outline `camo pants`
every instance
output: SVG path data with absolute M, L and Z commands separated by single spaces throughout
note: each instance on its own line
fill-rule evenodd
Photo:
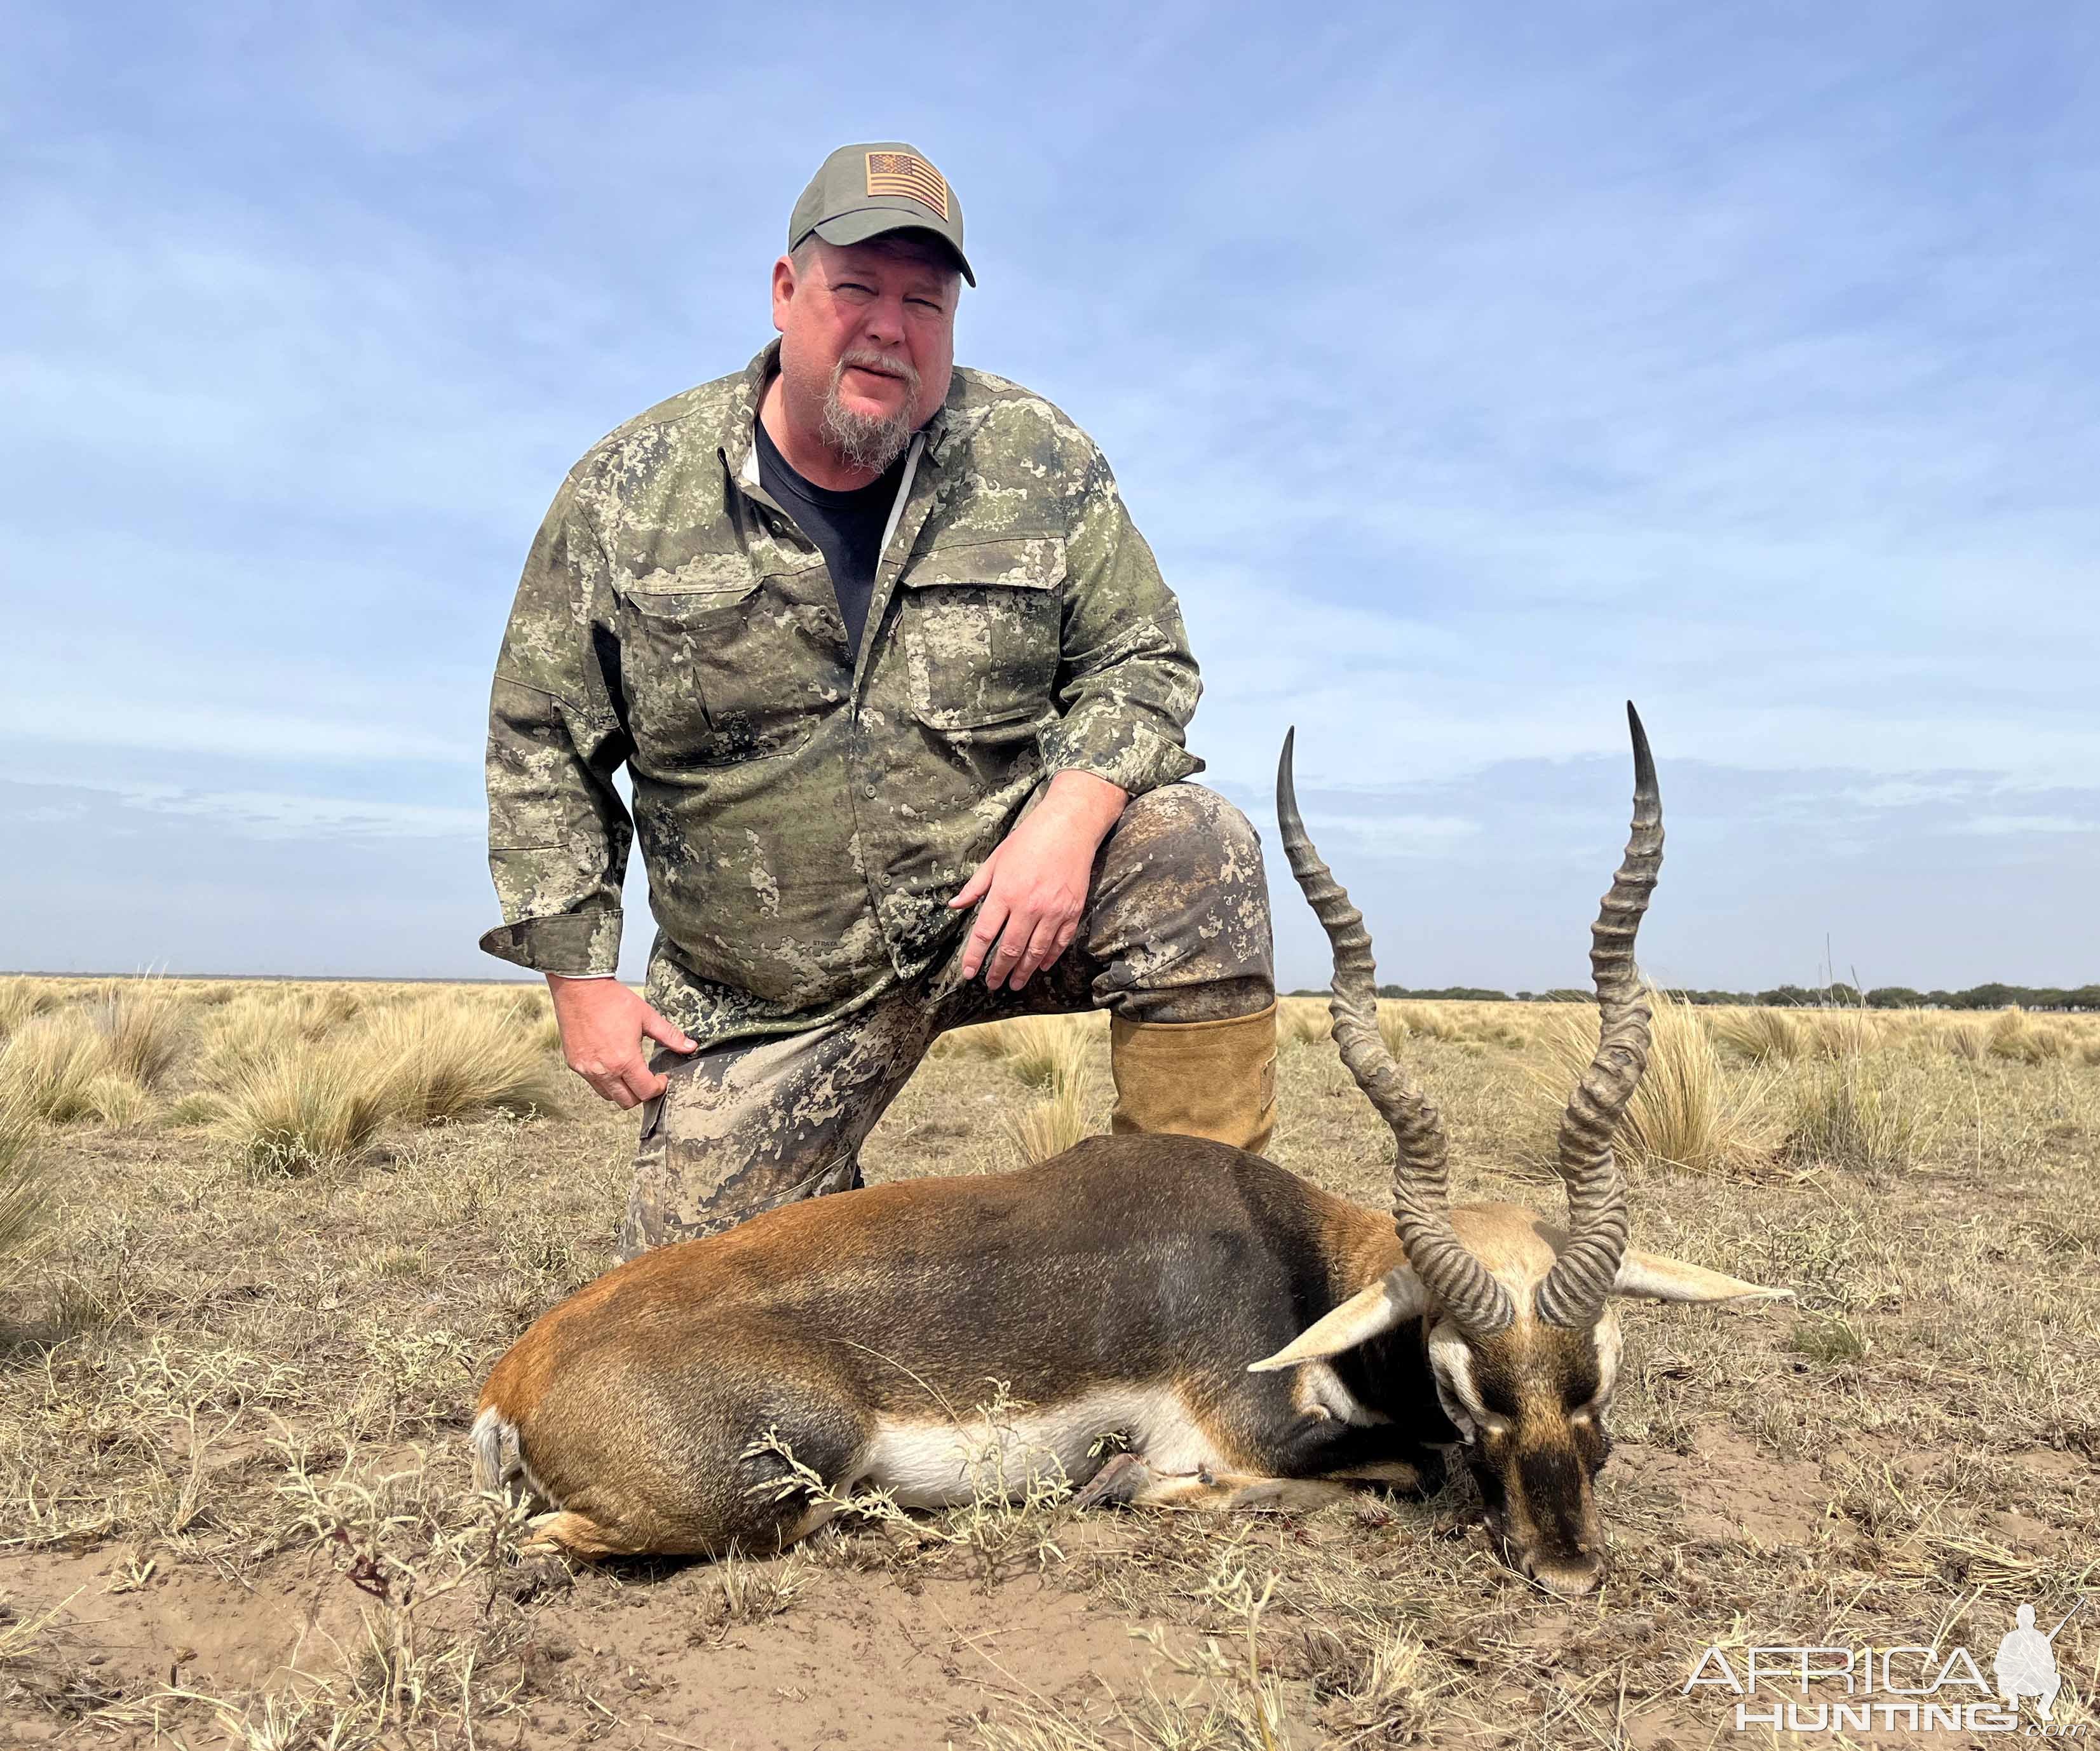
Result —
M 859 1186 L 858 1149 L 940 1034 L 950 1029 L 1023 1014 L 1107 1009 L 1132 1021 L 1198 1022 L 1252 1014 L 1273 1002 L 1270 923 L 1259 838 L 1242 811 L 1207 788 L 1180 782 L 1134 798 L 1099 849 L 1078 937 L 1057 962 L 1017 992 L 988 992 L 982 978 L 960 980 L 961 941 L 947 964 L 853 1014 L 800 1035 L 723 1043 L 686 1056 L 660 1051 L 652 1067 L 668 1078 L 665 1093 L 645 1105 L 633 1193 L 618 1238 L 623 1260 L 663 1243 L 718 1233 L 766 1208 Z

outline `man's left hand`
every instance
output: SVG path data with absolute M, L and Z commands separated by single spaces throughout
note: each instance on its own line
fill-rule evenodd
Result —
M 1127 792 L 1091 774 L 1070 769 L 1055 774 L 1043 800 L 1001 841 L 949 904 L 955 910 L 982 902 L 965 945 L 960 973 L 966 981 L 984 968 L 987 989 L 1020 990 L 1036 972 L 1055 963 L 1077 935 L 1096 850 L 1127 802 Z

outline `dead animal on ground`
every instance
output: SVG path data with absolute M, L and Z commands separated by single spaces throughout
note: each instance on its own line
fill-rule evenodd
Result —
M 1611 1137 L 1646 1065 L 1649 1019 L 1632 951 L 1661 858 L 1660 798 L 1644 734 L 1630 706 L 1636 776 L 1631 840 L 1593 932 L 1601 1042 L 1568 1106 L 1558 1145 L 1570 1211 L 1566 1230 L 1509 1203 L 1448 1204 L 1445 1133 L 1436 1109 L 1409 1084 L 1379 1035 L 1370 942 L 1360 915 L 1309 842 L 1295 803 L 1287 739 L 1278 776 L 1278 816 L 1291 868 L 1332 943 L 1334 1039 L 1398 1143 L 1392 1215 L 1330 1195 L 1259 1157 L 1203 1140 L 1149 1134 L 1092 1138 L 1043 1164 L 1007 1175 L 894 1184 L 778 1208 L 722 1235 L 663 1247 L 616 1268 L 546 1313 L 501 1359 L 484 1388 L 472 1437 L 477 1482 L 537 1497 L 536 1541 L 580 1555 L 774 1550 L 809 1534 L 856 1490 L 881 1489 L 901 1506 L 931 1507 L 1068 1478 L 1082 1501 L 1176 1508 L 1311 1507 L 1370 1485 L 1427 1493 L 1441 1486 L 1446 1451 L 1463 1451 L 1511 1562 L 1550 1590 L 1577 1594 L 1598 1583 L 1606 1550 L 1593 1493 L 1621 1348 L 1613 1295 L 1705 1303 L 1785 1293 L 1630 1247 L 1627 1196 Z M 996 1382 L 1009 1409 L 996 1418 L 969 1414 Z

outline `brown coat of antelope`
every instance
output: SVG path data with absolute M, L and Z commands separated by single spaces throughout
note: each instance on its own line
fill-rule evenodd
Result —
M 809 1534 L 854 1489 L 884 1489 L 904 1506 L 938 1506 L 1052 1474 L 1083 1483 L 1078 1499 L 1167 1507 L 1309 1506 L 1369 1486 L 1427 1493 L 1441 1487 L 1445 1449 L 1462 1450 L 1511 1560 L 1552 1591 L 1583 1593 L 1603 1574 L 1605 1545 L 1592 1495 L 1621 1347 L 1612 1295 L 1700 1303 L 1787 1294 L 1630 1247 L 1626 1194 L 1610 1139 L 1646 1065 L 1650 1018 L 1632 959 L 1635 936 L 1661 860 L 1660 801 L 1644 734 L 1629 706 L 1636 770 L 1632 837 L 1593 933 L 1601 1042 L 1563 1120 L 1558 1153 L 1570 1211 L 1567 1232 L 1510 1203 L 1447 1204 L 1445 1132 L 1436 1109 L 1410 1086 L 1379 1035 L 1370 944 L 1361 917 L 1309 842 L 1295 803 L 1289 739 L 1279 765 L 1277 809 L 1289 862 L 1334 947 L 1333 1033 L 1343 1061 L 1397 1140 L 1392 1215 L 1360 1208 L 1256 1156 L 1202 1140 L 1164 1136 L 1100 1136 L 1021 1172 L 885 1185 L 776 1209 L 724 1235 L 663 1247 L 615 1269 L 547 1312 L 500 1360 L 483 1391 L 472 1437 L 477 1484 L 536 1498 L 536 1542 L 577 1554 L 770 1552 Z M 968 1414 L 997 1382 L 1013 1408 L 995 1418 Z M 822 1495 L 800 1486 L 786 1453 L 823 1480 Z

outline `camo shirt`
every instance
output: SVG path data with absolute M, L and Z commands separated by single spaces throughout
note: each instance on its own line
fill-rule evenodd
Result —
M 1031 791 L 1059 770 L 1088 770 L 1136 795 L 1202 770 L 1182 743 L 1201 689 L 1177 606 L 1094 443 L 1056 407 L 1000 377 L 958 368 L 945 403 L 915 438 L 857 659 L 850 652 L 823 558 L 758 483 L 752 422 L 778 358 L 775 342 L 741 373 L 675 396 L 612 433 L 571 471 L 542 525 L 525 567 L 496 670 L 487 758 L 491 866 L 505 923 L 480 939 L 488 953 L 543 973 L 603 975 L 616 967 L 629 840 L 638 831 L 658 928 L 647 987 L 653 1004 L 700 1042 L 798 1031 L 857 1008 L 930 968 L 954 943 L 967 918 L 946 903 L 1007 831 Z M 633 822 L 611 780 L 623 762 L 632 774 Z

